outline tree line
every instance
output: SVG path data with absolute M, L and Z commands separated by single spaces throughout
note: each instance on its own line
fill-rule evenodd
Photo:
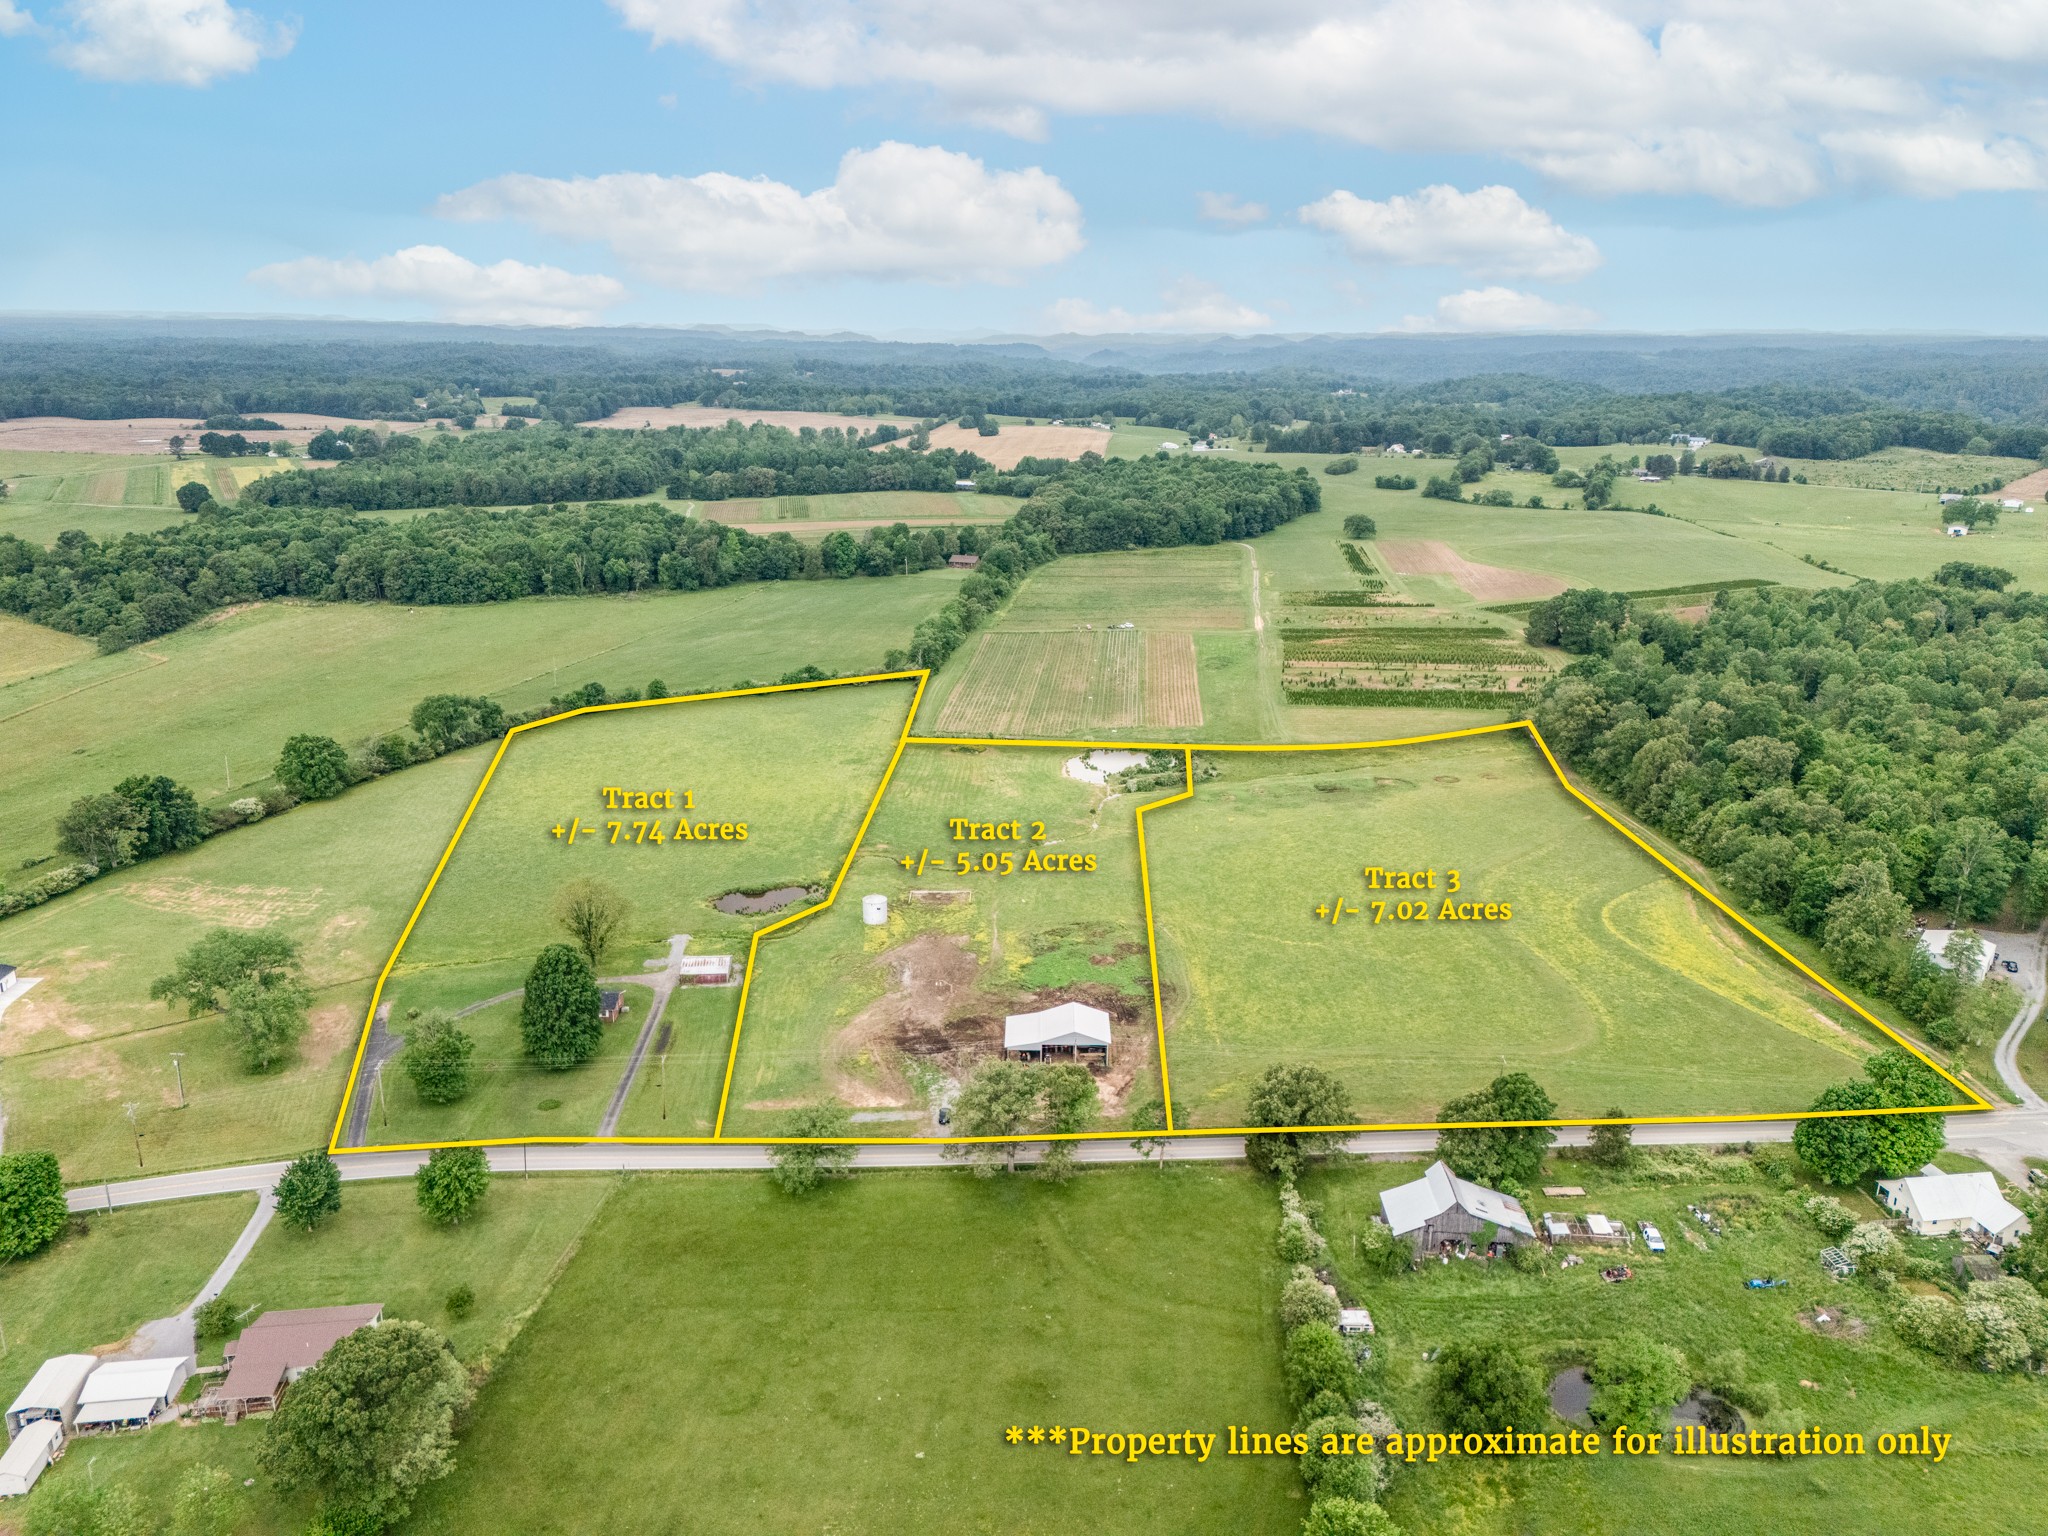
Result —
M 1305 473 L 1225 461 L 1103 461 L 1087 457 L 1034 484 L 1020 512 L 1000 527 L 913 528 L 901 523 L 803 544 L 789 534 L 757 535 L 650 503 L 440 511 L 400 523 L 335 509 L 247 505 L 206 513 L 174 527 L 99 542 L 73 529 L 48 547 L 0 534 L 0 608 L 60 630 L 94 637 L 109 651 L 169 632 L 225 604 L 285 596 L 430 605 L 502 601 L 535 595 L 696 589 L 756 581 L 837 579 L 907 573 L 943 565 L 956 553 L 971 553 L 1012 577 L 1056 554 L 1113 548 L 1152 547 L 1252 536 L 1320 505 L 1320 490 Z
M 1939 963 L 1915 937 L 1914 911 L 1931 911 L 1956 929 L 1998 920 L 2033 927 L 2048 909 L 2048 598 L 2009 588 L 2010 572 L 1954 561 L 1928 578 L 1814 591 L 1785 588 L 1721 592 L 1698 624 L 1635 609 L 1619 593 L 1569 592 L 1531 611 L 1529 639 L 1582 653 L 1539 697 L 1533 718 L 1564 761 L 1714 870 L 1740 900 L 1818 941 L 1839 975 L 1891 1002 L 1940 1045 L 1961 1046 L 2011 1016 L 2018 1004 L 2003 984 L 1972 984 L 1966 967 Z

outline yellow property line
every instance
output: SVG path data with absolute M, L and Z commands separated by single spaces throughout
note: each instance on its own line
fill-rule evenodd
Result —
M 648 700 L 624 701 L 581 707 L 510 727 L 505 733 L 376 980 L 329 1145 L 329 1153 L 371 1149 L 340 1147 L 383 989 L 405 945 L 514 737 L 525 731 L 590 714 L 739 697 L 801 691 L 916 678 L 919 696 L 930 673 L 925 670 L 910 670 L 801 683 L 767 685 Z M 464 1142 L 433 1145 L 502 1144 L 498 1142 Z
M 1989 1102 L 1785 949 L 1571 782 L 1531 719 L 1398 738 L 1336 743 L 1217 743 L 1106 741 L 909 735 L 930 671 L 918 670 L 587 707 L 515 727 L 501 744 L 376 985 L 368 1017 L 372 1021 L 385 980 L 514 733 L 540 725 L 607 710 L 914 678 L 918 685 L 899 741 L 826 899 L 754 932 L 712 1137 L 527 1136 L 341 1148 L 338 1143 L 370 1030 L 367 1019 L 330 1152 L 420 1150 L 454 1146 L 569 1145 L 708 1145 L 719 1144 L 760 938 L 832 906 L 906 748 L 911 745 L 1170 751 L 1182 753 L 1186 775 L 1183 792 L 1136 808 L 1140 869 L 1167 1130 L 1178 1136 L 1210 1137 L 1286 1133 L 1343 1134 L 1457 1129 L 1586 1127 L 1604 1125 L 1738 1124 L 1826 1118 L 1857 1118 L 1885 1114 L 1939 1114 L 1989 1111 Z M 1274 753 L 1357 751 L 1437 742 L 1526 730 L 1564 790 L 1822 991 L 1951 1083 L 1967 1102 L 1936 1106 L 1511 1121 L 1358 1122 L 1306 1127 L 1175 1127 L 1173 1122 L 1144 811 L 1193 798 L 1195 752 Z M 766 1136 L 744 1138 L 747 1144 L 929 1145 L 1129 1139 L 1140 1134 L 1127 1130 L 990 1136 L 813 1138 Z
M 871 798 L 856 834 L 825 897 L 819 902 L 753 932 L 713 1132 L 713 1139 L 721 1137 L 760 941 L 765 936 L 833 906 L 901 757 L 930 673 L 921 672 L 893 754 Z

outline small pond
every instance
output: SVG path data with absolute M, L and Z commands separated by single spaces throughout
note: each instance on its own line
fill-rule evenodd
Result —
M 785 886 L 759 892 L 731 891 L 715 899 L 711 904 L 718 911 L 729 914 L 759 914 L 773 911 L 815 894 L 814 889 L 800 886 Z
M 1549 1384 L 1548 1395 L 1553 1411 L 1564 1421 L 1590 1427 L 1590 1405 L 1593 1389 L 1589 1375 L 1583 1367 L 1573 1367 L 1557 1374 Z

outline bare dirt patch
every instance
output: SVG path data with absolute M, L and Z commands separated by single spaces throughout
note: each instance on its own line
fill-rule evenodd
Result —
M 1122 1112 L 1135 1082 L 1150 1085 L 1151 1028 L 1136 1000 L 1107 984 L 1080 984 L 1007 995 L 981 990 L 979 961 L 958 935 L 925 932 L 881 956 L 876 963 L 889 970 L 891 990 L 848 1023 L 826 1046 L 826 1072 L 835 1096 L 857 1108 L 902 1107 L 914 1099 L 906 1068 L 915 1061 L 944 1076 L 963 1081 L 983 1061 L 1000 1053 L 1005 1016 L 1076 1000 L 1101 1009 L 1111 1017 L 1112 1064 L 1096 1077 L 1101 1108 L 1105 1116 Z M 1119 956 L 1109 955 L 1100 963 L 1114 963 Z
M 717 428 L 734 419 L 749 424 L 757 422 L 797 431 L 805 427 L 819 429 L 834 428 L 865 433 L 884 423 L 910 428 L 916 423 L 900 418 L 849 416 L 820 412 L 756 410 L 685 405 L 664 407 L 638 406 L 623 408 L 602 419 L 583 422 L 581 426 L 621 430 L 662 429 L 670 427 Z
M 26 417 L 0 422 L 0 448 L 20 451 L 168 455 L 170 435 L 183 435 L 196 446 L 196 436 L 204 430 L 196 419 L 139 417 L 102 421 L 57 417 Z M 301 447 L 322 429 L 372 425 L 382 432 L 416 432 L 424 429 L 425 423 L 376 423 L 308 413 L 258 412 L 258 416 L 278 422 L 282 430 L 260 429 L 242 434 L 256 440 L 285 439 Z
M 1999 491 L 1991 494 L 1987 499 L 1998 500 L 2013 498 L 2032 501 L 2048 497 L 2048 469 L 2042 469 L 2009 482 Z
M 1856 1339 L 1864 1338 L 1868 1331 L 1867 1323 L 1861 1318 L 1849 1315 L 1834 1307 L 1822 1307 L 1803 1310 L 1797 1314 L 1801 1326 L 1811 1332 L 1833 1337 Z
M 363 1014 L 353 1002 L 336 1002 L 316 1007 L 309 1012 L 309 1028 L 301 1047 L 305 1059 L 314 1068 L 324 1067 L 345 1049 L 352 1049 L 361 1031 Z
M 225 886 L 179 878 L 169 877 L 136 882 L 120 894 L 138 904 L 158 911 L 193 916 L 228 927 L 260 928 L 288 917 L 310 916 L 319 905 L 320 888 Z
M 1441 576 L 1449 578 L 1476 600 L 1484 602 L 1548 597 L 1566 590 L 1567 583 L 1561 579 L 1540 573 L 1488 565 L 1466 559 L 1444 542 L 1433 540 L 1380 540 L 1376 547 L 1398 575 Z
M 977 429 L 961 428 L 956 424 L 936 428 L 930 433 L 931 447 L 971 452 L 1000 469 L 1013 469 L 1023 457 L 1075 459 L 1088 452 L 1107 454 L 1111 433 L 1087 427 L 1003 425 L 994 437 L 982 437 Z

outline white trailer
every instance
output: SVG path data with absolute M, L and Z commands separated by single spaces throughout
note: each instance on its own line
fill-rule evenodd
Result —
M 30 1421 L 14 1439 L 0 1460 L 0 1498 L 24 1496 L 31 1490 L 42 1473 L 62 1452 L 64 1439 L 62 1426 L 57 1420 L 46 1418 Z

